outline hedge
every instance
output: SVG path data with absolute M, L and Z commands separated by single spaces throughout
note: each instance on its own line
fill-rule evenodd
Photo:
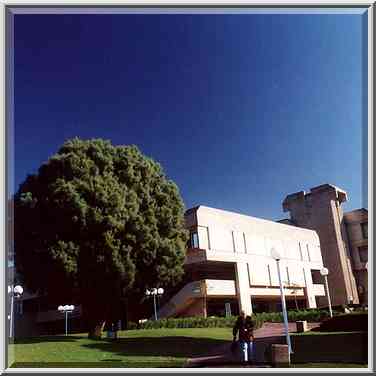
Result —
M 138 325 L 134 323 L 128 323 L 128 329 L 148 329 L 171 328 L 207 328 L 211 327 L 222 328 L 232 328 L 234 325 L 237 318 L 236 316 L 232 316 L 228 317 L 206 317 L 208 318 L 200 317 L 172 318 L 156 320 L 149 320 Z M 255 323 L 255 329 L 262 327 L 263 323 L 261 318 L 253 314 L 253 318 Z
M 171 318 L 156 320 L 151 320 L 138 324 L 131 322 L 128 323 L 128 329 L 148 329 L 171 328 L 209 328 L 207 327 L 228 328 L 233 327 L 237 316 L 231 316 L 229 317 L 197 317 L 175 318 Z M 329 311 L 312 309 L 310 310 L 288 311 L 288 320 L 291 322 L 305 320 L 309 322 L 319 322 L 329 317 Z M 269 313 L 257 313 L 252 315 L 255 322 L 255 329 L 261 328 L 264 322 L 283 322 L 283 317 L 282 312 L 273 312 Z
M 328 311 L 324 310 L 314 309 L 310 309 L 308 310 L 294 310 L 288 311 L 288 321 L 291 322 L 301 321 L 314 322 L 320 322 L 324 320 L 330 316 Z M 282 312 L 272 312 L 268 313 L 258 313 L 254 315 L 260 317 L 263 322 L 283 322 L 283 316 Z M 334 312 L 335 315 L 339 313 Z

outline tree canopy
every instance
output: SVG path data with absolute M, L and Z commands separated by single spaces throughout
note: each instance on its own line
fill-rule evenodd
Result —
M 60 150 L 38 169 L 38 173 L 27 177 L 15 196 L 15 259 L 17 268 L 29 290 L 69 299 L 74 295 L 83 306 L 87 315 L 97 321 L 104 320 L 115 303 L 130 292 L 143 294 L 146 288 L 164 286 L 178 282 L 183 273 L 184 256 L 187 234 L 184 225 L 184 206 L 177 187 L 165 174 L 159 164 L 141 153 L 136 146 L 115 146 L 101 139 L 85 140 L 75 138 L 64 143 Z

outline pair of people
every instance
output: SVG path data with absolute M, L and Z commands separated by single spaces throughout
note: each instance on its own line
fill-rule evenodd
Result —
M 238 335 L 240 349 L 241 353 L 241 357 L 243 362 L 250 362 L 254 361 L 254 343 L 253 345 L 254 337 L 253 331 L 254 327 L 254 323 L 251 316 L 246 316 L 244 311 L 241 311 L 239 316 L 236 321 L 233 330 L 233 343 L 235 343 L 237 335 Z

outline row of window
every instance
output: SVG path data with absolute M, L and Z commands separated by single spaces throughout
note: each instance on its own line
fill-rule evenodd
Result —
M 303 281 L 302 281 L 298 283 L 293 283 L 293 281 L 290 276 L 290 271 L 288 266 L 286 266 L 285 268 L 285 272 L 284 274 L 282 270 L 282 274 L 284 275 L 282 283 L 287 286 L 293 287 L 294 286 L 301 286 Z M 316 270 L 312 269 L 311 271 L 311 275 L 312 283 L 315 284 L 322 284 L 323 282 L 323 278 L 321 275 L 320 270 Z M 273 286 L 272 272 L 271 267 L 268 263 L 266 266 L 267 268 L 268 282 L 267 286 Z M 250 286 L 255 285 L 252 281 L 250 268 L 248 262 L 247 264 L 247 269 L 249 284 Z M 304 280 L 304 286 L 307 286 L 306 272 L 304 268 L 301 268 Z
M 187 247 L 190 248 L 200 248 L 198 232 L 196 231 L 191 231 L 190 233 L 190 237 L 188 241 Z M 304 261 L 303 249 L 303 245 L 299 241 L 298 243 L 299 247 L 299 251 L 300 261 Z M 307 256 L 309 262 L 311 262 L 311 256 L 309 246 L 308 244 L 305 244 L 305 248 Z M 247 252 L 247 244 L 245 235 L 243 232 L 242 236 L 244 244 L 244 251 Z M 235 248 L 236 250 L 234 232 L 232 232 L 233 246 L 235 252 Z

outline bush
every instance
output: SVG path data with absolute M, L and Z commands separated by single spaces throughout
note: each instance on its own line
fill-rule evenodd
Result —
M 134 322 L 128 322 L 127 325 L 127 330 L 133 330 L 138 328 L 138 325 Z
M 325 319 L 329 317 L 329 312 L 325 310 L 313 309 L 309 309 L 307 310 L 300 310 L 298 311 L 294 310 L 288 311 L 288 321 L 291 322 L 301 321 L 316 322 L 320 322 Z M 256 316 L 261 318 L 263 322 L 283 322 L 283 316 L 282 312 L 272 312 L 268 313 L 257 313 Z
M 330 332 L 336 332 L 341 331 L 339 332 L 356 331 L 368 331 L 368 316 L 367 312 L 352 312 L 354 313 L 342 314 L 333 317 L 326 320 L 321 323 L 320 327 L 314 329 L 315 331 Z
M 171 318 L 156 320 L 149 320 L 138 325 L 134 323 L 128 323 L 128 329 L 148 329 L 171 328 L 200 328 L 217 327 L 215 328 L 225 327 L 231 328 L 234 326 L 237 316 L 232 316 L 228 317 L 207 317 L 209 318 L 199 317 Z M 304 320 L 310 322 L 321 322 L 329 317 L 329 312 L 325 310 L 313 309 L 308 309 L 310 310 L 288 311 L 288 322 L 302 321 Z M 262 312 L 264 313 L 256 313 L 252 315 L 252 317 L 255 323 L 255 329 L 258 329 L 262 327 L 264 322 L 283 322 L 283 317 L 282 312 L 272 312 L 268 313 Z
M 139 325 L 139 329 L 148 329 L 171 328 L 207 328 L 212 327 L 221 328 L 232 328 L 234 325 L 237 318 L 236 316 L 232 316 L 228 317 L 210 317 L 206 318 L 200 317 L 173 318 L 155 320 L 149 320 Z M 263 324 L 262 318 L 257 315 L 252 315 L 255 325 L 255 329 L 261 328 Z

